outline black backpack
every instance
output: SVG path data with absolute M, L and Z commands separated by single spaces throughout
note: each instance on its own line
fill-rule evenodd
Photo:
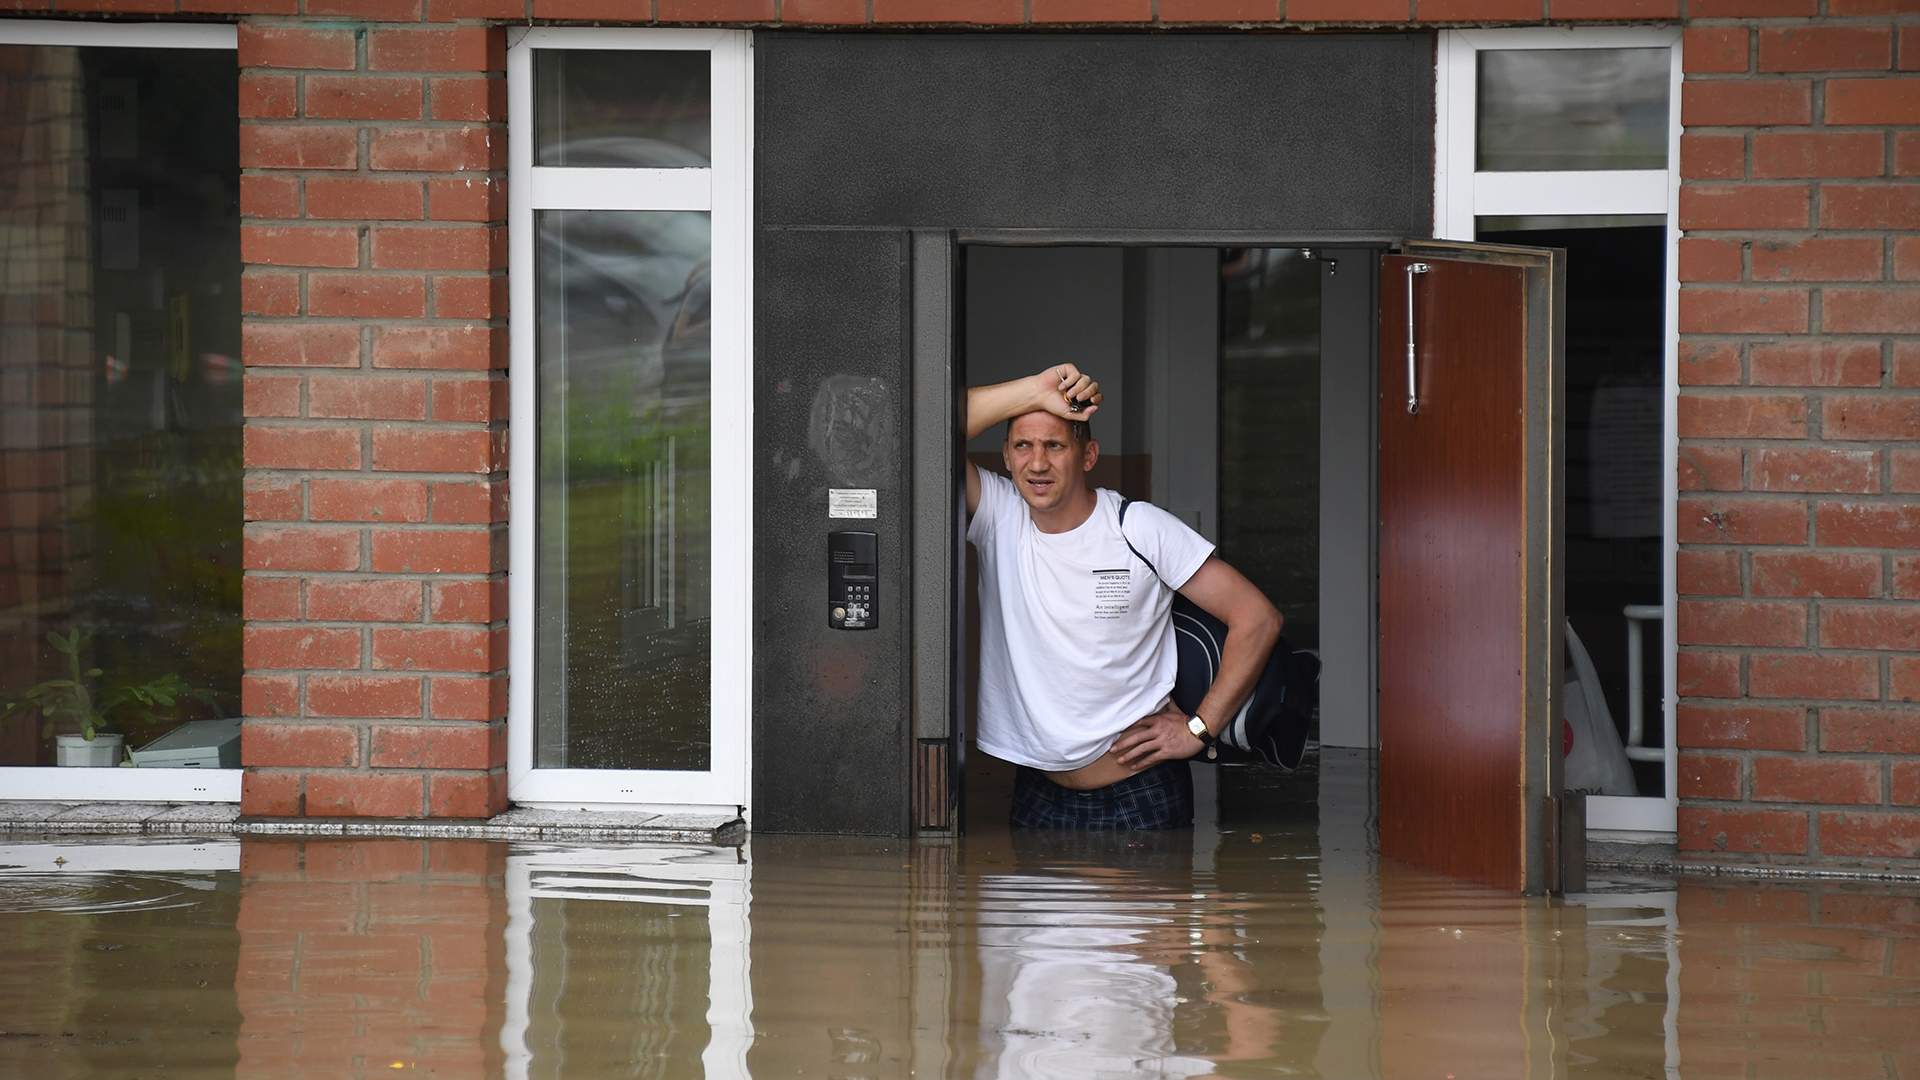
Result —
M 1260 761 L 1288 770 L 1296 768 L 1302 759 L 1318 699 L 1319 658 L 1309 651 L 1295 650 L 1283 635 L 1277 640 L 1245 705 L 1218 735 L 1222 763 Z M 1216 678 L 1228 630 L 1225 623 L 1175 591 L 1173 596 L 1172 617 L 1177 649 L 1178 671 L 1172 697 L 1175 704 L 1192 715 Z M 1119 514 L 1122 539 L 1137 558 L 1159 579 L 1157 568 L 1126 537 L 1123 524 L 1132 500 L 1123 498 Z

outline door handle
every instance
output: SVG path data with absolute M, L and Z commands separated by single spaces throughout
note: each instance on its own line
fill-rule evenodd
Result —
M 1416 415 L 1419 407 L 1417 382 L 1414 299 L 1414 279 L 1416 275 L 1428 273 L 1431 268 L 1426 262 L 1411 262 L 1406 267 L 1406 339 L 1407 411 L 1409 415 Z

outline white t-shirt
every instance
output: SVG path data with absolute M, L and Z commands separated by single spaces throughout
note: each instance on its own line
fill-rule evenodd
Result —
M 1119 528 L 1120 494 L 1096 488 L 1096 510 L 1077 528 L 1057 535 L 1039 532 L 1011 479 L 981 468 L 979 503 L 967 530 L 980 562 L 981 653 L 976 740 L 981 750 L 1004 760 L 1050 771 L 1074 770 L 1098 759 L 1126 727 L 1158 709 L 1174 685 L 1177 661 L 1171 618 L 1172 590 L 1183 586 L 1214 551 L 1210 543 L 1163 509 L 1138 501 L 1128 509 L 1126 538 Z M 1159 579 L 1127 548 L 1127 539 L 1159 570 Z

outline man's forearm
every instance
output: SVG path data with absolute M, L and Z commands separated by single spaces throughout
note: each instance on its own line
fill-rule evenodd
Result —
M 1280 616 L 1268 606 L 1263 612 L 1252 612 L 1229 623 L 1218 673 L 1196 712 L 1217 736 L 1245 704 L 1259 678 L 1269 654 L 1280 636 L 1281 628 Z
M 1028 376 L 993 385 L 967 388 L 967 437 L 969 441 L 1000 423 L 1042 407 L 1035 377 Z

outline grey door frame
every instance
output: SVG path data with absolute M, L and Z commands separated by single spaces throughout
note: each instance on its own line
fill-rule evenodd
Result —
M 1321 414 L 1365 418 L 1359 424 L 1321 425 L 1320 577 L 1322 593 L 1340 592 L 1353 600 L 1321 607 L 1321 652 L 1360 657 L 1356 664 L 1337 664 L 1322 677 L 1322 741 L 1330 745 L 1377 746 L 1375 681 L 1376 417 L 1377 258 L 1405 241 L 1396 236 L 1140 230 L 911 229 L 912 496 L 913 630 L 913 828 L 925 831 L 957 831 L 962 820 L 967 732 L 966 666 L 965 512 L 958 463 L 964 460 L 964 292 L 959 270 L 962 249 L 969 246 L 1281 247 L 1311 249 L 1322 267 L 1321 346 Z M 1325 717 L 1349 717 L 1329 742 Z

